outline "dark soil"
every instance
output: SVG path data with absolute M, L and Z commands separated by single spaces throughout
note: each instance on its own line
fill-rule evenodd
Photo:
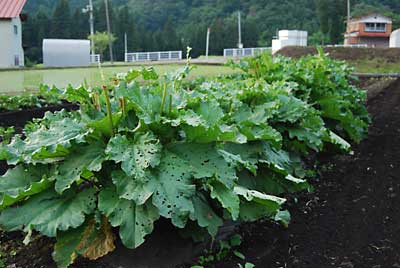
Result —
M 64 103 L 57 105 L 50 105 L 45 107 L 37 108 L 29 108 L 19 111 L 0 111 L 0 126 L 6 127 L 13 126 L 17 128 L 21 128 L 25 126 L 26 122 L 31 121 L 35 118 L 42 118 L 46 112 L 50 111 L 51 112 L 59 111 L 63 109 L 70 110 L 76 110 L 79 108 L 78 105 L 70 103 Z
M 368 106 L 373 119 L 369 137 L 359 145 L 354 146 L 354 156 L 322 156 L 320 162 L 321 172 L 317 179 L 312 182 L 315 187 L 315 193 L 304 194 L 298 198 L 297 204 L 292 197 L 288 207 L 292 214 L 292 222 L 288 229 L 269 222 L 260 222 L 243 226 L 241 230 L 243 243 L 239 251 L 247 257 L 246 261 L 253 263 L 259 268 L 326 268 L 330 267 L 353 268 L 400 268 L 400 80 L 368 102 Z M 10 268 L 28 268 L 54 267 L 51 258 L 51 240 L 37 237 L 34 243 L 27 247 L 22 246 L 20 233 L 0 235 L 0 254 Z M 233 268 L 244 262 L 236 257 L 230 256 L 222 262 L 213 264 L 215 268 Z M 80 262 L 75 268 L 110 268 L 100 263 Z M 143 266 L 133 266 L 128 268 L 173 268 L 159 265 L 157 267 Z
M 353 268 L 400 268 L 400 80 L 368 102 L 368 107 L 373 119 L 369 137 L 354 149 L 354 155 L 328 158 L 321 163 L 323 169 L 318 180 L 314 181 L 315 192 L 301 197 L 298 204 L 294 204 L 289 207 L 292 214 L 292 222 L 287 231 L 279 226 L 268 223 L 259 223 L 243 227 L 244 244 L 240 250 L 250 262 L 261 268 L 289 267 L 298 268 L 321 268 L 330 267 Z M 218 268 L 228 268 L 237 267 L 238 258 L 233 257 L 223 262 L 213 265 Z

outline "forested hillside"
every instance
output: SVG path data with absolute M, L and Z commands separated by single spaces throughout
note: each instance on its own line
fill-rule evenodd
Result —
M 111 8 L 111 20 L 113 32 L 117 38 L 115 45 L 115 55 L 120 61 L 123 57 L 123 38 L 125 31 L 128 35 L 128 45 L 129 51 L 151 51 L 183 49 L 188 45 L 193 47 L 193 56 L 204 54 L 206 33 L 207 28 L 211 27 L 212 31 L 210 49 L 211 54 L 221 54 L 224 48 L 237 46 L 237 11 L 241 9 L 242 15 L 243 42 L 246 47 L 261 46 L 270 46 L 272 38 L 278 29 L 299 29 L 308 31 L 310 35 L 310 43 L 315 44 L 324 43 L 328 44 L 342 42 L 342 34 L 345 30 L 346 0 L 326 0 L 218 0 L 109 0 Z M 25 10 L 29 18 L 25 24 L 24 43 L 29 61 L 41 62 L 41 43 L 43 38 L 87 38 L 89 30 L 88 16 L 81 11 L 88 1 L 82 0 L 28 0 Z M 360 0 L 352 2 L 353 15 L 358 15 L 375 11 L 379 11 L 395 19 L 395 27 L 400 27 L 400 1 L 386 0 Z M 95 31 L 106 31 L 104 0 L 94 0 L 95 4 Z

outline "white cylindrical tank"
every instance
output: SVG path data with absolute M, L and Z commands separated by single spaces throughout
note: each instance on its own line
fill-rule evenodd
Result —
M 281 49 L 282 48 L 288 46 L 307 46 L 308 36 L 308 32 L 306 31 L 292 30 L 280 30 L 278 34 L 278 39 L 274 39 L 272 42 L 272 52 L 274 53 Z
M 390 48 L 400 48 L 400 29 L 393 31 L 390 38 Z
M 45 67 L 67 67 L 86 66 L 90 65 L 90 40 L 58 39 L 43 39 L 43 62 Z

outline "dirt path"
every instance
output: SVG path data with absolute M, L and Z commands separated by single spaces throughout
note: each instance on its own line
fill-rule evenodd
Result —
M 256 267 L 263 268 L 283 267 L 310 268 L 338 267 L 347 268 L 400 268 L 400 79 L 388 89 L 369 102 L 368 106 L 373 119 L 369 137 L 355 148 L 355 155 L 342 157 L 324 162 L 325 170 L 317 181 L 313 182 L 316 187 L 315 193 L 300 197 L 300 204 L 295 204 L 291 209 L 293 221 L 288 230 L 268 224 L 256 224 L 243 230 L 245 242 L 241 250 Z M 218 268 L 237 267 L 238 259 L 233 258 L 214 266 Z

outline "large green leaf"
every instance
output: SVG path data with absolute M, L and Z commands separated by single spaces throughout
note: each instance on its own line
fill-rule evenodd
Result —
M 161 215 L 166 218 L 171 218 L 174 225 L 181 228 L 184 227 L 190 213 L 193 213 L 194 209 L 191 197 L 195 194 L 195 186 L 192 181 L 192 175 L 191 175 L 189 162 L 181 158 L 175 154 L 165 150 L 162 157 L 158 170 L 155 174 L 154 178 L 150 180 L 150 188 L 154 193 L 152 199 L 154 204 L 159 210 Z
M 112 160 L 113 160 L 117 163 L 122 163 L 121 166 L 128 176 L 143 177 L 145 174 L 145 170 L 151 167 L 156 167 L 160 162 L 161 150 L 162 146 L 158 140 L 152 133 L 148 132 L 144 134 L 139 134 L 135 136 L 134 140 L 130 140 L 127 136 L 117 135 L 111 139 L 107 147 L 106 152 Z
M 324 122 L 321 118 L 315 111 L 311 110 L 305 117 L 301 119 L 299 125 L 296 127 L 290 127 L 286 128 L 288 131 L 289 137 L 292 139 L 296 138 L 300 141 L 305 143 L 308 147 L 314 149 L 312 150 L 318 151 L 322 149 L 323 143 L 323 137 L 326 136 L 327 129 L 325 127 Z
M 329 142 L 333 144 L 338 146 L 341 149 L 345 151 L 349 151 L 351 150 L 351 146 L 348 142 L 338 135 L 332 131 L 329 131 L 325 139 Z
M 51 178 L 56 181 L 55 188 L 58 193 L 61 193 L 70 188 L 73 183 L 80 180 L 82 175 L 86 171 L 92 171 L 96 172 L 101 170 L 102 164 L 106 159 L 105 154 L 105 146 L 102 142 L 99 142 L 80 146 L 72 151 L 64 161 L 58 165 L 56 169 L 56 174 Z
M 154 179 L 153 175 L 148 172 L 145 176 L 137 177 L 128 176 L 125 172 L 121 171 L 113 171 L 112 174 L 112 180 L 116 187 L 117 192 L 120 197 L 125 199 L 134 201 L 137 205 L 143 205 L 150 198 L 153 193 L 152 189 L 150 187 L 150 180 Z
M 156 94 L 158 95 L 152 93 L 150 88 L 140 88 L 137 84 L 133 83 L 128 86 L 127 92 L 130 93 L 126 96 L 131 102 L 139 119 L 143 120 L 144 124 L 149 124 L 160 121 L 161 111 L 160 107 L 162 102 L 161 94 Z
M 267 102 L 261 105 L 251 107 L 246 104 L 242 104 L 237 111 L 233 114 L 232 118 L 235 122 L 243 127 L 248 126 L 263 125 L 278 112 L 279 102 L 274 101 L 272 102 Z
M 186 138 L 189 142 L 200 143 L 207 143 L 215 141 L 222 141 L 240 143 L 245 143 L 247 139 L 243 134 L 241 134 L 236 126 L 229 125 L 221 121 L 223 119 L 224 115 L 223 111 L 217 102 L 214 100 L 207 102 L 201 101 L 198 106 L 193 108 L 195 113 L 188 118 L 186 117 L 181 119 L 181 122 L 186 123 L 183 126 Z
M 199 126 L 195 127 L 189 126 L 183 126 L 183 129 L 188 142 L 199 143 L 210 143 L 215 141 L 224 142 L 232 142 L 242 144 L 246 143 L 247 139 L 246 136 L 241 133 L 237 127 L 223 124 L 211 127 Z
M 264 150 L 263 154 L 263 158 L 260 159 L 259 162 L 268 164 L 269 165 L 273 168 L 277 169 L 276 170 L 285 174 L 290 174 L 292 171 L 292 167 L 289 153 L 283 150 L 278 150 L 274 148 L 269 144 L 268 143 L 264 143 L 263 142 L 262 147 Z
M 85 215 L 92 213 L 96 205 L 95 189 L 89 189 L 78 193 L 72 190 L 65 192 L 62 196 L 52 190 L 48 190 L 34 196 L 21 206 L 13 208 L 8 208 L 3 211 L 0 216 L 0 226 L 3 230 L 10 231 L 34 229 L 47 236 L 52 237 L 56 236 L 57 231 L 65 231 L 71 228 L 76 228 L 85 222 Z
M 196 220 L 199 226 L 207 229 L 210 235 L 214 237 L 217 235 L 218 229 L 223 223 L 222 219 L 218 217 L 208 203 L 204 196 L 200 194 L 198 194 L 194 196 L 193 201 L 194 207 L 194 211 L 190 216 L 191 220 Z
M 254 190 L 250 190 L 240 186 L 236 186 L 234 190 L 235 193 L 243 197 L 248 201 L 254 201 L 258 203 L 277 208 L 286 202 L 286 199 L 270 195 L 265 194 Z
M 154 227 L 153 224 L 159 217 L 158 209 L 148 202 L 143 205 L 138 205 L 131 201 L 119 198 L 115 190 L 111 188 L 107 188 L 102 190 L 99 196 L 99 210 L 107 216 L 112 226 L 119 227 L 119 234 L 124 245 L 129 248 L 136 248 L 143 244 L 145 236 L 151 233 Z
M 36 166 L 27 166 L 19 165 L 14 168 L 7 171 L 7 173 L 0 178 L 0 210 L 1 210 L 29 196 L 37 194 L 41 192 L 50 187 L 53 184 L 47 179 L 49 175 L 49 167 L 40 165 Z
M 240 206 L 240 218 L 246 221 L 254 221 L 259 219 L 263 217 L 274 217 L 279 211 L 281 207 L 285 202 L 285 199 L 274 196 L 264 194 L 260 192 L 254 190 L 250 190 L 240 186 L 234 188 L 234 192 L 238 195 L 242 196 L 246 200 Z
M 243 166 L 254 174 L 256 174 L 258 167 L 257 165 L 261 154 L 262 156 L 263 150 L 262 145 L 259 143 L 245 144 L 243 145 L 228 143 L 224 145 L 223 149 L 218 150 L 218 153 L 224 158 L 227 163 L 237 167 Z
M 103 115 L 105 116 L 104 117 L 98 120 L 94 121 L 90 121 L 88 125 L 90 127 L 95 131 L 104 135 L 107 137 L 111 137 L 113 135 L 112 130 L 108 116 Z M 113 128 L 114 128 L 119 125 L 122 116 L 122 112 L 120 112 L 112 114 Z
M 83 225 L 75 229 L 67 230 L 69 231 L 59 232 L 57 235 L 57 241 L 54 247 L 53 258 L 57 264 L 58 268 L 68 268 L 74 262 L 77 257 L 77 248 L 82 239 L 84 235 L 85 230 L 85 226 Z
M 68 268 L 74 261 L 80 255 L 91 260 L 95 260 L 113 251 L 115 248 L 114 242 L 115 238 L 110 225 L 104 216 L 98 223 L 95 219 L 86 220 L 85 224 L 75 229 L 71 229 L 67 231 L 61 231 L 57 233 L 57 241 L 54 248 L 53 257 L 59 268 Z
M 272 127 L 266 124 L 260 124 L 262 125 L 252 126 L 248 126 L 240 128 L 240 132 L 244 134 L 246 137 L 248 141 L 257 141 L 259 140 L 268 141 L 272 143 L 277 146 L 281 146 L 282 140 L 282 134 Z
M 183 159 L 187 161 L 188 165 L 185 169 L 192 171 L 195 178 L 201 179 L 206 178 L 210 178 L 214 177 L 228 188 L 231 189 L 233 188 L 237 180 L 236 171 L 234 165 L 227 163 L 223 156 L 221 156 L 212 144 L 200 144 L 183 143 L 179 144 L 175 144 L 171 145 L 170 150 L 176 154 Z
M 81 122 L 74 118 L 64 118 L 59 120 L 51 121 L 48 127 L 43 125 L 35 131 L 28 133 L 23 141 L 17 136 L 8 146 L 7 144 L 8 155 L 7 159 L 9 164 L 16 164 L 20 162 L 31 163 L 46 163 L 58 161 L 60 157 L 65 157 L 68 153 L 67 148 L 71 147 L 71 142 L 79 143 L 83 143 L 85 137 L 89 134 L 91 130 L 86 128 L 84 123 Z
M 215 101 L 210 101 L 208 102 L 201 102 L 198 107 L 195 108 L 195 113 L 199 115 L 203 120 L 203 122 L 206 122 L 207 126 L 210 127 L 217 125 L 221 122 L 220 121 L 224 116 L 223 110 L 220 107 L 219 103 Z
M 279 100 L 281 104 L 280 107 L 279 111 L 276 115 L 276 117 L 279 121 L 284 122 L 294 123 L 299 120 L 303 118 L 306 114 L 308 107 L 307 103 L 306 103 L 299 99 L 294 96 L 279 95 Z
M 225 187 L 224 185 L 217 181 L 212 181 L 207 185 L 210 189 L 210 194 L 211 198 L 216 199 L 219 201 L 223 208 L 227 209 L 227 210 L 231 215 L 233 220 L 237 220 L 239 215 L 240 209 L 240 200 L 238 195 L 231 190 Z
M 309 183 L 305 180 L 299 179 L 291 175 L 287 175 L 267 169 L 263 169 L 255 176 L 247 172 L 241 172 L 239 175 L 239 185 L 249 189 L 253 189 L 261 192 L 270 194 L 275 195 L 280 195 L 286 193 L 293 193 L 305 190 L 312 191 L 312 188 Z

